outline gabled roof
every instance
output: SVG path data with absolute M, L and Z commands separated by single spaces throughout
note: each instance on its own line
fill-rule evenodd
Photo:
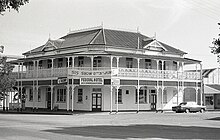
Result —
M 202 75 L 204 76 L 202 77 L 208 78 L 208 75 L 216 69 L 217 68 L 213 68 L 211 69 L 203 69 Z
M 110 29 L 105 29 L 102 27 L 95 27 L 97 28 L 85 29 L 87 30 L 82 30 L 71 32 L 68 34 L 62 37 L 57 40 L 50 40 L 49 44 L 54 44 L 55 48 L 55 50 L 58 49 L 58 50 L 64 48 L 73 47 L 77 47 L 91 45 L 89 46 L 96 45 L 103 45 L 115 47 L 136 48 L 142 49 L 148 44 L 152 42 L 150 38 L 140 33 L 127 31 L 114 30 Z M 186 54 L 186 53 L 170 46 L 158 41 L 165 50 L 165 52 L 177 54 Z M 42 50 L 47 46 L 48 42 L 45 43 L 45 44 L 39 47 L 25 53 L 22 55 L 25 55 L 33 53 L 41 53 Z M 58 41 L 62 39 L 62 42 Z

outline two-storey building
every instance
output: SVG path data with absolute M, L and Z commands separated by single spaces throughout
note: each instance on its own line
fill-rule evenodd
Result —
M 185 52 L 170 46 L 155 39 L 150 38 L 138 32 L 122 31 L 118 30 L 106 29 L 102 27 L 96 27 L 70 32 L 64 36 L 56 40 L 49 40 L 43 45 L 24 53 L 24 58 L 13 61 L 18 67 L 18 71 L 15 75 L 17 79 L 17 89 L 26 94 L 25 99 L 25 108 L 45 108 L 52 109 L 57 108 L 69 111 L 81 110 L 84 111 L 132 111 L 152 110 L 161 109 L 171 109 L 172 106 L 184 101 L 196 101 L 200 105 L 202 101 L 201 84 L 201 61 L 185 58 Z M 194 72 L 188 72 L 184 69 L 186 65 L 194 65 L 198 70 Z
M 207 107 L 207 109 L 220 109 L 220 69 L 218 68 L 213 68 L 211 69 L 205 69 L 203 70 L 204 92 L 205 100 L 205 104 Z

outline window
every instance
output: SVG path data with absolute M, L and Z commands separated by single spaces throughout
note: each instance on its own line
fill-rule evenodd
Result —
M 129 90 L 126 90 L 126 94 L 129 94 Z
M 144 90 L 140 89 L 139 92 L 139 103 L 146 104 L 147 102 L 147 91 L 145 88 Z M 136 89 L 136 104 L 138 102 L 137 100 L 138 98 L 138 94 Z
M 101 57 L 95 57 L 94 60 L 93 67 L 101 67 L 101 63 L 102 65 L 101 61 Z
M 145 59 L 145 69 L 151 69 L 152 67 L 152 63 L 150 59 Z
M 70 57 L 69 60 L 69 67 L 72 67 L 72 57 Z M 67 62 L 68 62 L 68 61 L 67 60 Z M 68 66 L 68 65 L 67 64 L 67 66 Z
M 163 97 L 163 103 L 167 103 L 167 90 L 164 90 Z
M 118 89 L 118 102 L 119 104 L 122 104 L 122 89 Z M 115 96 L 116 98 L 115 97 L 116 101 L 115 101 L 117 103 L 117 92 L 115 93 Z M 117 90 L 116 90 L 117 91 Z
M 29 91 L 29 101 L 33 101 L 33 90 L 32 87 Z
M 126 68 L 132 68 L 133 66 L 133 59 L 131 58 L 126 58 Z
M 40 61 L 39 62 L 38 68 L 41 69 L 43 68 L 43 64 L 42 60 Z
M 78 57 L 78 67 L 83 67 L 84 65 L 84 57 Z
M 33 62 L 29 62 L 29 70 L 33 70 L 34 66 L 33 67 Z
M 162 61 L 159 61 L 159 70 L 162 70 Z M 166 70 L 166 64 L 164 60 L 163 65 L 163 70 Z
M 78 89 L 78 103 L 82 103 L 83 101 L 83 89 Z
M 205 105 L 213 105 L 213 96 L 206 96 L 205 99 Z
M 177 66 L 177 62 L 173 61 L 173 70 L 177 70 L 178 69 Z
M 63 58 L 58 58 L 58 68 L 64 67 L 63 66 Z
M 41 89 L 38 89 L 38 102 L 41 102 Z
M 52 68 L 52 60 L 49 59 L 47 62 L 47 66 L 48 68 Z
M 66 100 L 66 89 L 57 89 L 57 102 L 65 102 Z

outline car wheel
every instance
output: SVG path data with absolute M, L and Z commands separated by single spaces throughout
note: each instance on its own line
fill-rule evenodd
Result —
M 202 108 L 200 111 L 202 113 L 206 112 L 204 111 L 206 110 Z
M 185 112 L 188 113 L 191 111 L 188 109 L 186 109 Z

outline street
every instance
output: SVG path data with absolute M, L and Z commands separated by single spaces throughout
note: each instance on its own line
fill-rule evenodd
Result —
M 66 139 L 127 139 L 220 139 L 220 112 L 192 113 L 188 114 L 184 113 L 167 113 L 141 112 L 137 114 L 133 112 L 126 112 L 115 114 L 110 115 L 106 112 L 101 113 L 91 113 L 68 115 L 47 115 L 25 114 L 0 114 L 0 139 L 15 140 L 20 139 L 24 140 L 37 139 L 51 139 L 55 140 Z

